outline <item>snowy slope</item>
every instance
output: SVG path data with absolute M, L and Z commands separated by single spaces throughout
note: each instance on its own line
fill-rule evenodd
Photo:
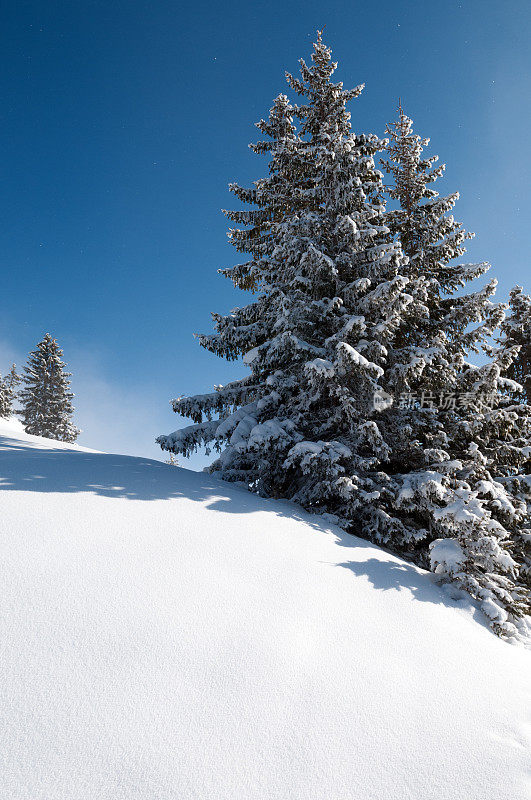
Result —
M 526 795 L 526 716 L 529 652 L 497 640 L 462 601 L 451 601 L 425 573 L 368 544 L 316 521 L 287 504 L 263 501 L 213 478 L 144 459 L 99 453 L 28 436 L 14 423 L 0 423 L 0 501 L 2 573 L 0 783 L 4 800 L 396 800 L 523 800 Z

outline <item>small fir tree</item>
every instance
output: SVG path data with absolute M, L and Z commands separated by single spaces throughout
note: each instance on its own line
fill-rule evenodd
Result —
M 0 375 L 0 418 L 9 418 L 12 414 L 12 408 L 10 400 L 9 390 L 5 379 Z
M 16 373 L 16 365 L 13 364 L 8 374 L 4 379 L 0 374 L 0 417 L 7 418 L 11 417 L 14 412 L 14 405 L 17 395 L 17 387 L 21 380 L 20 376 Z
M 19 395 L 23 406 L 21 413 L 24 426 L 27 433 L 67 442 L 74 442 L 80 432 L 73 424 L 71 418 L 74 411 L 72 404 L 73 395 L 70 390 L 70 373 L 65 371 L 65 364 L 62 360 L 63 353 L 57 342 L 50 334 L 46 334 L 35 350 L 29 354 L 28 361 L 23 379 L 24 387 Z
M 16 365 L 17 364 L 13 363 L 11 368 L 5 379 L 9 390 L 12 407 L 13 408 L 18 395 L 18 386 L 21 384 L 22 380 L 21 376 L 17 373 L 16 369 Z

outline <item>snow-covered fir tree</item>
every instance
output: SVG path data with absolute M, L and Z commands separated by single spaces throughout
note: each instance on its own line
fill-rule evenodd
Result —
M 11 404 L 9 398 L 9 392 L 8 387 L 4 378 L 0 374 L 0 418 L 9 418 L 12 413 L 12 409 Z
M 414 134 L 412 122 L 399 107 L 398 120 L 389 126 L 388 160 L 383 165 L 395 180 L 388 192 L 400 207 L 388 215 L 389 223 L 409 259 L 407 274 L 413 281 L 421 277 L 426 283 L 426 312 L 404 330 L 405 356 L 397 366 L 404 379 L 404 387 L 411 398 L 433 397 L 437 409 L 415 419 L 408 432 L 413 441 L 424 441 L 427 471 L 412 470 L 404 479 L 404 488 L 398 497 L 399 503 L 425 519 L 428 512 L 432 567 L 478 599 L 497 632 L 508 636 L 525 627 L 520 617 L 528 607 L 524 564 L 518 544 L 528 511 L 519 487 L 509 477 L 521 472 L 530 440 L 529 414 L 515 407 L 508 395 L 504 375 L 515 356 L 515 348 L 501 348 L 487 365 L 477 367 L 467 361 L 468 351 L 488 350 L 488 339 L 503 319 L 503 305 L 493 305 L 489 299 L 495 289 L 495 280 L 475 293 L 456 295 L 456 291 L 488 270 L 489 264 L 459 264 L 454 261 L 465 252 L 464 243 L 469 236 L 451 214 L 459 194 L 440 198 L 432 184 L 443 174 L 444 166 L 435 167 L 437 157 L 424 158 L 423 151 L 429 141 Z M 419 422 L 439 431 L 437 451 L 426 449 L 429 440 L 418 426 Z M 411 347 L 417 345 L 417 356 L 411 360 Z M 410 457 L 403 462 L 412 467 Z
M 454 538 L 462 517 L 469 516 L 469 526 L 486 534 L 478 547 L 485 571 L 494 566 L 495 579 L 463 586 L 481 599 L 499 634 L 515 635 L 524 609 L 522 594 L 512 581 L 512 559 L 500 544 L 509 534 L 498 517 L 508 513 L 490 493 L 507 493 L 501 485 L 484 486 L 484 500 L 474 496 L 465 478 L 456 484 L 444 424 L 433 410 L 401 405 L 399 398 L 417 385 L 424 371 L 432 376 L 428 389 L 446 389 L 464 360 L 464 349 L 475 345 L 500 322 L 502 312 L 491 303 L 492 285 L 439 313 L 443 332 L 431 322 L 429 308 L 434 289 L 422 268 L 415 269 L 403 253 L 394 215 L 386 213 L 382 175 L 375 167 L 375 156 L 386 144 L 376 136 L 353 132 L 346 103 L 361 94 L 362 86 L 349 91 L 331 80 L 336 67 L 319 34 L 310 66 L 301 60 L 301 79 L 287 75 L 289 85 L 303 100 L 295 106 L 283 94 L 276 99 L 268 119 L 257 124 L 266 139 L 253 146 L 254 152 L 270 154 L 269 175 L 248 189 L 232 184 L 235 196 L 255 209 L 226 213 L 240 227 L 230 231 L 230 242 L 250 259 L 222 272 L 239 287 L 257 292 L 257 300 L 224 316 L 213 314 L 217 333 L 199 338 L 205 349 L 231 360 L 242 356 L 251 374 L 209 394 L 172 401 L 174 410 L 196 424 L 157 439 L 163 449 L 187 455 L 202 445 L 212 446 L 221 454 L 210 468 L 227 480 L 239 481 L 262 495 L 289 498 L 316 512 L 331 514 L 347 529 L 408 554 L 419 563 L 429 564 L 428 545 L 438 538 Z M 464 273 L 474 278 L 485 266 L 448 270 L 448 285 L 460 285 Z M 475 333 L 464 333 L 461 351 L 453 340 L 475 319 L 479 324 Z M 490 389 L 490 374 L 477 373 L 476 379 Z M 455 570 L 451 578 L 464 585 Z M 423 329 L 413 336 L 412 327 Z
M 501 332 L 502 336 L 501 340 L 506 347 L 517 347 L 518 350 L 514 359 L 507 370 L 506 376 L 520 385 L 523 389 L 523 394 L 517 391 L 516 396 L 531 404 L 531 297 L 523 292 L 522 287 L 516 286 L 511 290 L 509 306 L 510 310 L 502 326 Z
M 501 381 L 504 392 L 513 404 L 513 413 L 528 414 L 531 398 L 531 298 L 523 292 L 521 287 L 517 286 L 510 292 L 510 310 L 501 327 L 501 332 L 497 339 L 497 347 L 491 348 L 491 355 L 504 365 Z M 512 554 L 519 566 L 521 580 L 531 591 L 531 434 L 529 426 L 521 449 L 525 456 L 516 467 L 502 481 L 511 491 L 526 510 L 523 523 L 515 530 L 513 537 Z
M 232 230 L 229 235 L 237 250 L 249 253 L 251 260 L 224 272 L 238 287 L 259 290 L 258 300 L 225 316 L 215 314 L 216 335 L 199 337 L 204 348 L 232 360 L 242 355 L 252 374 L 209 395 L 175 400 L 174 409 L 199 423 L 158 440 L 163 448 L 188 454 L 199 445 L 212 443 L 223 453 L 212 468 L 230 480 L 242 481 L 265 495 L 288 496 L 316 509 L 346 502 L 348 489 L 337 484 L 341 476 L 366 475 L 390 449 L 382 439 L 375 420 L 375 395 L 384 395 L 379 383 L 386 354 L 383 342 L 392 336 L 401 314 L 412 300 L 405 290 L 407 282 L 399 273 L 404 257 L 384 223 L 383 185 L 373 157 L 384 145 L 377 136 L 352 133 L 346 103 L 361 92 L 362 86 L 348 92 L 330 80 L 336 67 L 319 35 L 310 68 L 301 60 L 302 81 L 288 74 L 288 82 L 307 102 L 294 108 L 283 94 L 277 98 L 267 121 L 258 122 L 259 130 L 270 139 L 252 146 L 256 153 L 270 153 L 270 175 L 247 190 L 235 184 L 230 187 L 239 200 L 258 206 L 256 210 L 227 212 L 230 219 L 249 228 Z M 297 133 L 293 118 L 301 122 Z M 221 419 L 210 419 L 218 411 Z
M 20 412 L 26 432 L 31 434 L 73 443 L 79 434 L 79 430 L 74 425 L 71 418 L 74 410 L 72 403 L 73 395 L 70 389 L 70 380 L 71 374 L 65 371 L 65 364 L 62 360 L 63 353 L 57 342 L 50 334 L 46 334 L 35 350 L 29 354 L 27 365 L 24 370 L 23 382 L 24 386 L 19 395 L 23 407 Z
M 7 418 L 11 417 L 14 412 L 14 405 L 17 395 L 17 387 L 21 380 L 20 376 L 16 373 L 16 365 L 13 364 L 10 371 L 4 379 L 0 374 L 0 417 Z
M 21 382 L 22 378 L 17 372 L 15 363 L 13 363 L 9 372 L 6 377 L 6 380 L 12 394 L 13 400 L 16 396 L 17 392 L 17 388 Z

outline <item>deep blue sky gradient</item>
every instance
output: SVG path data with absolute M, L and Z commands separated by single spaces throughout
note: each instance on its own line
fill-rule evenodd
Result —
M 398 99 L 448 167 L 439 190 L 462 192 L 455 216 L 477 233 L 466 260 L 491 260 L 503 299 L 516 281 L 531 291 L 529 250 L 531 157 L 529 145 L 531 4 L 526 1 L 400 2 L 359 3 L 334 0 L 327 2 L 193 2 L 19 2 L 6 3 L 2 20 L 0 158 L 2 193 L 0 323 L 0 358 L 22 357 L 47 330 L 59 338 L 72 369 L 84 445 L 161 457 L 153 437 L 179 426 L 167 403 L 172 396 L 205 391 L 243 373 L 242 365 L 225 363 L 201 349 L 191 334 L 211 331 L 210 311 L 225 312 L 247 300 L 215 271 L 242 259 L 226 242 L 227 222 L 219 210 L 233 202 L 226 185 L 233 180 L 246 184 L 264 174 L 264 163 L 246 148 L 258 133 L 252 124 L 267 113 L 274 96 L 288 91 L 283 71 L 296 71 L 298 57 L 309 58 L 315 29 L 326 24 L 325 37 L 340 64 L 337 76 L 349 87 L 365 81 L 365 93 L 351 105 L 354 129 L 383 134 L 386 121 L 393 117 Z

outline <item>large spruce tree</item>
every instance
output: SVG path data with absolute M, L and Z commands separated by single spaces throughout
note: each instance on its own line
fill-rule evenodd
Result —
M 79 431 L 72 422 L 71 418 L 74 410 L 72 403 L 73 395 L 70 389 L 69 379 L 72 375 L 65 371 L 65 364 L 62 360 L 63 354 L 56 340 L 50 334 L 46 334 L 35 350 L 29 354 L 27 365 L 24 370 L 23 382 L 24 386 L 19 395 L 23 407 L 20 412 L 26 432 L 31 434 L 72 443 L 79 436 Z
M 214 315 L 217 334 L 199 337 L 203 347 L 230 360 L 242 355 L 252 374 L 208 395 L 174 400 L 174 410 L 193 419 L 197 424 L 158 439 L 163 448 L 187 454 L 201 444 L 213 443 L 222 455 L 211 468 L 230 480 L 242 481 L 265 496 L 289 496 L 315 509 L 348 509 L 355 496 L 366 497 L 372 489 L 372 474 L 390 450 L 378 427 L 375 398 L 385 397 L 381 383 L 387 343 L 399 324 L 401 314 L 413 300 L 399 271 L 405 259 L 384 222 L 383 184 L 373 156 L 384 146 L 378 136 L 353 133 L 345 103 L 360 94 L 362 86 L 348 92 L 331 80 L 336 67 L 319 34 L 310 68 L 301 60 L 301 80 L 288 75 L 288 83 L 306 102 L 293 107 L 284 95 L 278 96 L 267 120 L 257 126 L 270 139 L 252 146 L 256 153 L 270 153 L 269 176 L 248 189 L 233 184 L 230 188 L 240 200 L 257 206 L 255 210 L 226 212 L 231 220 L 249 227 L 230 230 L 230 242 L 252 259 L 224 272 L 238 286 L 259 291 L 258 300 L 226 316 Z M 294 118 L 301 124 L 296 132 Z
M 498 517 L 508 517 L 507 508 L 499 509 L 486 483 L 482 500 L 457 474 L 444 421 L 434 409 L 399 402 L 401 397 L 419 386 L 423 373 L 431 375 L 427 390 L 446 390 L 462 367 L 466 348 L 475 346 L 501 320 L 501 311 L 491 303 L 492 285 L 445 310 L 442 304 L 436 323 L 429 315 L 435 292 L 429 275 L 404 255 L 394 216 L 386 212 L 382 177 L 373 160 L 386 143 L 376 136 L 353 132 L 346 103 L 361 94 L 362 86 L 349 91 L 331 80 L 336 67 L 319 34 L 310 66 L 301 60 L 301 79 L 287 75 L 289 85 L 303 100 L 295 106 L 283 95 L 277 98 L 267 120 L 257 124 L 267 139 L 253 146 L 254 152 L 270 154 L 269 175 L 249 189 L 231 185 L 234 195 L 255 209 L 225 213 L 240 227 L 230 231 L 230 239 L 238 251 L 250 254 L 246 262 L 223 272 L 239 287 L 257 292 L 257 300 L 224 316 L 213 314 L 217 333 L 199 338 L 203 347 L 229 360 L 242 356 L 251 374 L 212 393 L 173 401 L 174 410 L 197 423 L 158 439 L 161 448 L 186 455 L 201 445 L 214 446 L 221 455 L 210 468 L 228 480 L 244 482 L 254 492 L 294 500 L 313 511 L 331 513 L 345 528 L 410 555 L 418 563 L 429 564 L 429 544 L 438 539 L 453 537 L 461 519 L 468 515 L 477 541 L 486 534 L 477 549 L 469 548 L 465 557 L 483 561 L 480 569 L 494 570 L 495 578 L 466 584 L 448 567 L 445 572 L 481 600 L 498 633 L 508 636 L 516 634 L 524 608 L 521 590 L 515 586 L 513 560 L 499 543 L 510 535 Z M 475 276 L 485 270 L 483 265 L 447 270 L 449 287 L 460 286 L 464 275 Z M 483 391 L 491 388 L 491 373 L 477 373 Z M 464 331 L 472 320 L 480 324 L 474 332 Z M 477 388 L 469 379 L 459 389 Z M 458 332 L 465 336 L 461 348 L 457 346 Z

